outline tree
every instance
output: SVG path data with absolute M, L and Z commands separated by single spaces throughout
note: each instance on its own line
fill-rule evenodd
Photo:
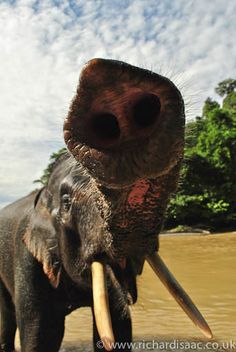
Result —
M 185 159 L 181 174 L 181 182 L 178 191 L 171 201 L 167 216 L 166 226 L 169 227 L 181 224 L 192 225 L 203 224 L 215 229 L 226 227 L 233 227 L 236 219 L 236 115 L 236 110 L 235 106 L 236 98 L 236 92 L 231 92 L 225 97 L 222 107 L 216 102 L 209 98 L 206 101 L 203 108 L 203 116 L 199 117 L 194 121 L 187 124 L 186 131 L 187 141 L 185 149 Z
M 228 95 L 233 92 L 236 88 L 236 80 L 231 78 L 228 78 L 218 84 L 218 85 L 215 89 L 216 92 L 219 96 L 224 97 L 226 95 Z
M 236 92 L 233 92 L 229 94 L 224 98 L 223 103 L 223 108 L 229 110 L 236 110 Z
M 38 179 L 33 182 L 35 183 L 39 183 L 44 186 L 45 185 L 47 184 L 48 180 L 49 177 L 55 164 L 55 163 L 60 156 L 65 153 L 67 149 L 66 148 L 62 148 L 56 152 L 53 153 L 50 157 L 50 161 L 48 165 L 44 170 L 42 176 Z
M 203 116 L 206 117 L 210 111 L 211 111 L 216 108 L 219 108 L 220 106 L 219 102 L 213 101 L 209 96 L 205 102 L 203 109 Z

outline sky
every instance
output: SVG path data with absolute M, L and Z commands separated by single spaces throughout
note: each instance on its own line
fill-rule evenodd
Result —
M 36 187 L 33 181 L 39 178 L 47 164 L 51 153 L 64 146 L 62 134 L 62 126 L 77 85 L 79 74 L 83 65 L 91 58 L 98 57 L 117 59 L 163 74 L 172 79 L 182 92 L 186 103 L 186 111 L 188 120 L 200 114 L 203 102 L 209 96 L 216 99 L 214 89 L 219 82 L 229 77 L 236 78 L 236 47 L 235 43 L 236 31 L 236 0 L 200 0 L 196 1 L 188 0 L 73 0 L 65 1 L 55 0 L 35 1 L 31 0 L 7 1 L 0 1 L 0 208 L 25 195 Z

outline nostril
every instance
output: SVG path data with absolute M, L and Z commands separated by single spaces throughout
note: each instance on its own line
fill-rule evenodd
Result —
M 120 134 L 120 130 L 118 122 L 116 116 L 110 113 L 101 113 L 94 116 L 93 117 L 91 123 L 91 127 L 96 137 L 100 139 L 105 139 L 110 140 L 119 138 Z
M 157 119 L 160 113 L 161 105 L 159 98 L 155 95 L 150 93 L 143 95 L 142 96 L 138 101 L 136 101 L 133 107 L 133 119 L 135 122 L 137 127 L 141 128 L 140 129 L 148 127 L 152 125 Z

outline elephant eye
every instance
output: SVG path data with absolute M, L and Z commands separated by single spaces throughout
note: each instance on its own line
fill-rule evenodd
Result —
M 64 211 L 69 211 L 69 210 L 71 206 L 71 199 L 69 195 L 68 194 L 64 194 L 62 197 L 62 206 Z

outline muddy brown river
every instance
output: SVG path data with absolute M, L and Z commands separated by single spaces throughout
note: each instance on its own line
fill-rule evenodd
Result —
M 236 233 L 208 235 L 191 235 L 185 236 L 179 235 L 169 236 L 163 235 L 160 239 L 160 253 L 171 270 L 199 308 L 209 324 L 213 332 L 216 344 L 206 349 L 209 351 L 231 349 L 236 351 Z M 164 347 L 160 345 L 159 350 L 171 351 L 176 350 L 199 350 L 203 348 L 186 347 L 181 348 L 177 345 L 181 341 L 202 342 L 204 347 L 207 340 L 188 318 L 155 276 L 147 264 L 142 275 L 138 280 L 139 294 L 138 302 L 132 309 L 134 341 L 144 341 L 135 347 L 134 351 L 158 351 L 156 343 L 169 341 L 170 345 Z M 73 313 L 66 320 L 66 331 L 61 352 L 77 352 L 81 351 L 92 352 L 91 339 L 91 310 L 83 308 Z M 145 345 L 144 340 L 152 342 Z M 222 342 L 227 343 L 222 346 Z

